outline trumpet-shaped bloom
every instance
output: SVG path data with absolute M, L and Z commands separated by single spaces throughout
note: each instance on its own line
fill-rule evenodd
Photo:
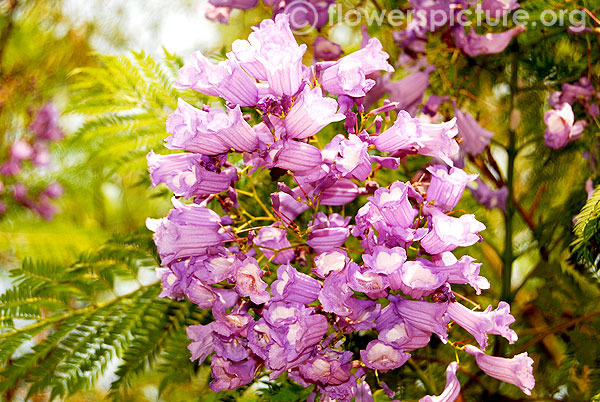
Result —
M 512 345 L 518 338 L 517 333 L 508 327 L 515 321 L 514 317 L 510 314 L 510 306 L 505 302 L 501 301 L 495 311 L 491 311 L 491 304 L 484 312 L 478 312 L 471 310 L 457 302 L 449 303 L 447 312 L 450 318 L 474 336 L 483 350 L 487 345 L 487 334 L 495 334 L 500 335 L 507 339 Z
M 162 265 L 167 265 L 177 259 L 206 254 L 207 247 L 220 245 L 222 241 L 226 240 L 227 236 L 220 232 L 221 227 L 220 223 L 221 219 L 214 211 L 195 204 L 187 205 L 173 199 L 174 207 L 166 218 L 158 219 L 147 219 L 146 224 L 149 229 L 155 233 L 153 237 L 162 260 Z
M 447 251 L 451 251 L 458 247 L 464 247 L 472 245 L 481 240 L 481 238 L 477 233 L 486 228 L 484 224 L 476 220 L 475 216 L 471 214 L 466 214 L 458 218 L 451 217 L 445 214 L 440 210 L 434 207 L 428 207 L 427 210 L 431 215 L 431 221 L 432 227 L 430 231 L 421 241 L 421 246 L 430 254 L 438 254 Z
M 389 55 L 383 51 L 381 43 L 377 39 L 371 38 L 365 47 L 340 59 L 333 65 L 325 70 L 322 75 L 321 82 L 323 88 L 331 94 L 340 95 L 346 95 L 354 97 L 363 97 L 375 85 L 375 81 L 367 78 L 367 75 L 381 70 L 390 72 L 394 71 L 393 67 L 387 62 Z
M 453 362 L 448 365 L 446 372 L 446 386 L 443 392 L 438 396 L 432 396 L 428 395 L 420 399 L 419 402 L 454 402 L 458 397 L 460 393 L 460 383 L 457 378 L 456 373 L 458 369 L 458 362 Z
M 252 257 L 248 257 L 244 261 L 236 260 L 233 264 L 232 269 L 235 271 L 236 285 L 235 289 L 240 296 L 250 297 L 251 301 L 256 304 L 265 304 L 270 298 L 270 296 L 266 289 L 268 285 L 261 279 L 264 274 L 264 272 L 259 266 L 256 260 Z
M 345 117 L 342 113 L 337 113 L 338 105 L 335 99 L 323 96 L 321 88 L 317 87 L 311 90 L 309 86 L 305 86 L 286 116 L 284 121 L 287 134 L 289 138 L 303 139 L 312 136 L 331 123 L 343 120 Z
M 478 155 L 489 145 L 490 141 L 494 134 L 493 132 L 483 129 L 474 117 L 468 113 L 463 112 L 455 106 L 455 114 L 457 119 L 456 124 L 457 122 L 459 136 L 463 141 L 461 145 L 467 152 L 473 155 Z
M 585 127 L 586 123 L 583 121 L 574 122 L 574 114 L 571 105 L 567 103 L 564 103 L 557 109 L 550 110 L 545 113 L 544 118 L 547 128 L 545 132 L 545 145 L 555 149 L 563 148 L 567 143 L 580 137 Z
M 383 372 L 395 369 L 403 365 L 410 358 L 410 354 L 403 352 L 395 347 L 378 340 L 374 340 L 368 344 L 366 350 L 361 350 L 360 353 L 362 362 L 369 368 Z
M 535 385 L 535 380 L 533 376 L 533 361 L 526 352 L 515 356 L 512 358 L 505 358 L 487 355 L 479 349 L 471 345 L 466 345 L 464 351 L 474 356 L 479 367 L 488 375 L 499 380 L 516 385 L 527 395 L 531 395 L 531 391 Z
M 501 33 L 489 33 L 481 35 L 475 33 L 472 27 L 468 35 L 465 32 L 465 27 L 459 24 L 453 28 L 453 32 L 456 44 L 458 47 L 471 57 L 473 57 L 484 54 L 493 54 L 503 52 L 509 44 L 513 37 L 525 31 L 525 26 L 521 25 Z
M 449 211 L 453 209 L 461 198 L 467 184 L 477 178 L 477 174 L 470 175 L 458 168 L 454 167 L 449 170 L 443 166 L 433 166 L 426 169 L 431 175 L 431 179 L 427 194 L 427 201 L 433 201 L 435 205 L 445 211 Z
M 195 52 L 192 56 L 191 60 L 182 67 L 179 71 L 179 79 L 176 85 L 181 88 L 190 88 L 207 95 L 212 96 L 219 96 L 236 105 L 243 106 L 255 106 L 259 99 L 258 90 L 254 79 L 243 70 L 239 64 L 231 60 L 227 60 L 214 64 L 200 52 Z

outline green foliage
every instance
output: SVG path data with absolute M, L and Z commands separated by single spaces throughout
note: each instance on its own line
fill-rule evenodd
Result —
M 29 395 L 49 390 L 52 399 L 90 388 L 111 362 L 119 359 L 115 382 L 111 383 L 110 397 L 115 400 L 119 399 L 122 391 L 139 374 L 155 365 L 164 375 L 166 384 L 177 374 L 179 381 L 186 381 L 195 375 L 197 367 L 190 362 L 184 327 L 199 323 L 204 319 L 203 313 L 191 302 L 159 298 L 160 284 L 155 282 L 143 284 L 144 271 L 152 270 L 157 263 L 149 234 L 145 231 L 114 239 L 94 253 L 83 255 L 73 264 L 64 266 L 43 262 L 25 261 L 21 268 L 11 271 L 14 286 L 0 296 L 0 315 L 3 326 L 0 335 L 0 391 L 8 392 L 21 381 L 29 384 Z
M 182 61 L 176 56 L 165 51 L 165 59 L 161 64 L 143 52 L 134 53 L 130 56 L 116 56 L 98 55 L 101 66 L 81 68 L 74 71 L 75 81 L 71 88 L 73 93 L 67 111 L 88 117 L 88 119 L 75 134 L 69 146 L 79 147 L 92 152 L 83 162 L 87 165 L 103 165 L 109 162 L 108 168 L 125 172 L 133 168 L 140 169 L 145 168 L 145 156 L 150 149 L 163 149 L 162 143 L 165 137 L 165 123 L 169 113 L 177 107 L 177 98 L 182 97 L 191 102 L 198 98 L 188 91 L 181 93 L 173 88 L 178 68 L 182 67 Z
M 577 217 L 577 223 L 575 224 L 574 233 L 576 238 L 572 244 L 572 253 L 574 258 L 579 262 L 587 266 L 592 267 L 596 272 L 598 269 L 598 258 L 600 255 L 600 187 L 596 187 L 595 191 L 586 203 Z

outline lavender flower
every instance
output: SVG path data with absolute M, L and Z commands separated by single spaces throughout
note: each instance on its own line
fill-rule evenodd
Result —
M 360 352 L 361 359 L 366 366 L 372 369 L 384 372 L 401 367 L 410 358 L 410 354 L 403 352 L 392 346 L 378 340 L 370 342 L 367 346 L 366 350 Z
M 460 384 L 456 375 L 458 368 L 458 362 L 453 362 L 448 365 L 446 372 L 446 386 L 443 392 L 438 396 L 432 396 L 428 395 L 420 399 L 419 402 L 453 402 L 457 399 L 460 394 Z
M 520 7 L 519 3 L 517 3 L 517 0 L 483 0 L 481 4 L 481 9 L 486 12 L 487 12 L 492 16 L 497 18 L 502 16 L 511 11 L 516 9 Z
M 256 79 L 267 81 L 270 91 L 277 96 L 294 96 L 299 89 L 302 79 L 302 57 L 306 50 L 306 45 L 298 45 L 295 40 L 290 28 L 288 14 L 278 14 L 274 20 L 264 20 L 249 36 L 248 40 L 238 40 L 233 43 L 232 52 L 227 56 L 238 63 L 251 75 Z
M 286 264 L 294 258 L 294 253 L 288 240 L 286 230 L 275 226 L 271 226 L 269 227 L 264 227 L 259 230 L 258 234 L 254 240 L 254 244 L 258 246 L 269 247 L 267 248 L 260 248 L 265 257 L 277 264 Z
M 247 257 L 244 261 L 236 260 L 233 264 L 232 268 L 235 272 L 236 284 L 236 291 L 240 296 L 249 297 L 252 302 L 256 304 L 265 304 L 270 298 L 270 296 L 266 289 L 268 285 L 261 279 L 264 274 L 264 272 L 259 266 L 256 260 L 251 257 Z
M 211 369 L 214 380 L 210 384 L 211 390 L 218 392 L 227 389 L 233 389 L 249 383 L 254 379 L 254 374 L 259 364 L 257 360 L 252 358 L 241 362 L 232 362 L 218 356 L 213 356 L 211 364 Z
M 214 155 L 226 152 L 231 148 L 228 145 L 219 140 L 215 130 L 210 129 L 210 121 L 214 119 L 219 114 L 211 113 L 205 110 L 200 110 L 193 107 L 183 100 L 179 98 L 178 103 L 178 108 L 167 118 L 167 130 L 171 135 L 166 140 L 166 147 L 173 150 L 186 150 L 206 155 Z
M 340 57 L 343 52 L 341 46 L 338 44 L 333 42 L 328 39 L 321 36 L 318 36 L 314 38 L 313 47 L 314 55 L 316 59 L 321 59 L 326 61 L 330 61 L 335 60 Z
M 468 187 L 472 195 L 479 203 L 483 205 L 488 209 L 498 208 L 505 211 L 506 207 L 506 202 L 508 195 L 508 188 L 504 186 L 496 190 L 492 190 L 482 180 L 478 179 L 476 188 Z
M 204 168 L 201 164 L 201 155 L 186 153 L 181 154 L 163 155 L 157 155 L 151 150 L 147 156 L 148 164 L 153 187 L 161 183 L 165 183 L 170 190 L 177 196 L 188 198 L 195 196 L 204 196 L 221 192 L 226 190 L 230 187 L 231 183 L 237 179 L 237 175 L 235 171 L 231 170 L 226 170 L 220 173 L 210 171 Z
M 432 229 L 421 241 L 421 245 L 429 254 L 438 254 L 447 251 L 451 251 L 457 247 L 464 247 L 472 245 L 482 239 L 477 233 L 485 229 L 485 225 L 475 219 L 475 216 L 471 214 L 466 214 L 458 218 L 448 216 L 438 209 L 434 207 L 429 207 L 426 209 L 431 216 Z
M 303 139 L 314 135 L 319 132 L 322 128 L 333 122 L 340 121 L 346 117 L 343 114 L 337 113 L 338 105 L 334 99 L 322 96 L 321 88 L 317 87 L 311 90 L 309 86 L 305 86 L 287 115 L 284 121 L 287 134 L 289 138 Z M 306 116 L 312 116 L 308 120 Z
M 405 110 L 412 115 L 414 115 L 418 107 L 422 102 L 425 91 L 429 86 L 429 77 L 435 68 L 433 66 L 429 66 L 426 70 L 414 73 L 396 82 L 392 82 L 387 85 L 387 89 L 390 95 L 389 99 L 394 102 L 399 102 L 398 109 Z
M 210 4 L 216 7 L 225 7 L 238 9 L 247 10 L 255 8 L 258 4 L 258 0 L 209 0 Z
M 290 302 L 294 302 L 302 304 L 308 304 L 316 300 L 321 290 L 321 283 L 317 280 L 305 274 L 299 272 L 293 267 L 289 265 L 282 265 L 277 271 L 278 280 L 274 281 L 271 286 L 271 291 L 273 295 L 272 301 L 284 300 Z
M 192 56 L 192 59 L 179 70 L 179 79 L 176 84 L 180 88 L 190 88 L 210 96 L 220 96 L 233 104 L 243 106 L 255 106 L 258 100 L 258 90 L 254 80 L 236 62 L 229 60 L 222 61 L 215 65 L 199 52 L 195 52 Z
M 559 149 L 563 147 L 569 142 L 578 139 L 581 135 L 586 125 L 586 121 L 574 121 L 574 115 L 571 105 L 567 103 L 563 103 L 558 109 L 550 110 L 545 113 L 544 118 L 547 128 L 545 132 L 545 145 L 555 149 Z
M 535 385 L 535 380 L 532 373 L 533 369 L 533 361 L 526 352 L 515 356 L 512 359 L 492 356 L 487 355 L 479 349 L 471 345 L 466 345 L 464 350 L 475 357 L 478 365 L 487 375 L 505 382 L 513 384 L 517 386 L 527 395 L 531 395 L 531 391 Z
M 490 140 L 494 135 L 494 133 L 482 128 L 473 116 L 458 109 L 455 104 L 455 112 L 459 134 L 463 141 L 461 145 L 467 152 L 473 155 L 479 155 L 489 144 Z
M 162 265 L 167 265 L 176 259 L 206 254 L 207 247 L 218 245 L 228 237 L 220 232 L 221 227 L 220 223 L 221 219 L 214 211 L 194 204 L 187 205 L 173 199 L 174 208 L 170 212 L 167 217 L 160 219 L 147 219 L 146 226 L 155 233 L 153 237 L 162 260 Z
M 470 33 L 466 35 L 464 26 L 458 24 L 453 28 L 453 32 L 456 44 L 461 50 L 471 57 L 475 57 L 482 54 L 491 54 L 503 52 L 509 44 L 513 37 L 525 31 L 525 25 L 520 25 L 502 33 L 489 33 L 482 35 L 476 34 L 472 27 Z
M 407 227 L 411 226 L 417 213 L 408 200 L 408 197 L 410 184 L 396 182 L 391 185 L 389 189 L 385 188 L 381 188 L 376 191 L 373 197 L 368 198 L 377 208 L 387 223 L 393 226 Z
M 426 169 L 431 175 L 431 179 L 426 199 L 428 202 L 433 201 L 434 204 L 445 211 L 449 211 L 453 209 L 461 198 L 467 183 L 474 180 L 479 176 L 476 174 L 469 175 L 459 168 L 454 167 L 449 170 L 445 167 L 441 166 L 433 166 Z
M 60 128 L 58 120 L 59 114 L 52 102 L 48 102 L 38 110 L 37 114 L 34 121 L 29 128 L 39 139 L 50 141 L 57 141 L 63 138 L 64 134 Z
M 477 341 L 480 345 L 481 349 L 485 349 L 487 345 L 487 334 L 495 334 L 500 335 L 507 339 L 512 345 L 518 338 L 517 334 L 509 327 L 515 320 L 510 313 L 510 306 L 505 302 L 501 301 L 495 311 L 491 311 L 491 305 L 484 312 L 476 312 L 469 309 L 459 303 L 450 303 L 447 311 L 450 318 L 474 336 Z
M 328 68 L 323 72 L 321 82 L 323 88 L 332 94 L 339 95 L 346 95 L 354 97 L 363 97 L 374 86 L 375 82 L 371 79 L 366 78 L 367 75 L 381 70 L 390 72 L 394 71 L 393 67 L 386 61 L 390 56 L 382 50 L 382 44 L 375 38 L 369 40 L 368 44 L 363 48 L 342 58 L 332 66 Z

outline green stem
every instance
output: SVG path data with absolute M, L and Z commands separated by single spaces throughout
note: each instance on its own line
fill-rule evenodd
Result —
M 508 195 L 506 203 L 506 211 L 504 215 L 505 221 L 505 240 L 503 258 L 502 285 L 501 299 L 509 303 L 512 299 L 511 287 L 512 267 L 514 261 L 513 246 L 513 220 L 515 212 L 514 198 L 514 166 L 517 153 L 515 128 L 509 127 L 508 133 L 509 139 L 508 144 L 506 149 L 508 158 L 507 171 L 507 176 L 505 182 L 508 189 Z M 519 53 L 517 47 L 512 54 L 512 66 L 510 88 L 511 88 L 510 99 L 510 107 L 509 118 L 510 120 L 516 103 L 515 96 L 517 92 L 518 69 Z M 515 44 L 515 47 L 519 46 Z
M 408 363 L 425 386 L 427 392 L 431 395 L 437 395 L 435 385 L 422 369 L 414 362 L 412 358 L 408 360 Z

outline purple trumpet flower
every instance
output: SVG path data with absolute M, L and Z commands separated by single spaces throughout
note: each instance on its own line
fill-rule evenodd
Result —
M 528 356 L 527 352 L 517 355 L 512 358 L 506 358 L 491 356 L 487 355 L 479 349 L 471 345 L 466 345 L 464 350 L 475 357 L 478 365 L 486 374 L 501 381 L 516 385 L 527 395 L 531 395 L 531 391 L 535 385 L 535 379 L 532 374 L 534 361 Z
M 448 100 L 448 98 L 446 97 L 441 97 L 437 95 L 431 95 L 423 107 L 422 112 L 425 114 L 429 115 L 430 117 L 434 117 L 437 113 L 438 110 L 442 103 Z
M 34 156 L 34 150 L 28 142 L 24 140 L 20 139 L 15 141 L 10 148 L 10 160 L 19 163 L 22 161 L 30 159 Z
M 387 275 L 391 275 L 399 270 L 407 259 L 406 249 L 399 247 L 388 248 L 384 246 L 375 246 L 373 253 L 369 254 L 363 254 L 362 258 L 365 264 L 370 268 L 371 272 Z
M 222 61 L 215 65 L 199 51 L 192 54 L 192 59 L 179 70 L 179 79 L 176 85 L 180 88 L 191 88 L 197 91 L 210 96 L 219 96 L 235 105 L 244 106 L 255 106 L 259 99 L 258 94 L 258 90 L 254 79 L 247 74 L 236 62 L 229 60 Z
M 366 350 L 361 350 L 360 353 L 362 362 L 369 368 L 383 372 L 395 369 L 403 365 L 410 358 L 410 354 L 404 352 L 391 345 L 390 345 L 378 340 L 375 340 L 368 343 Z
M 177 259 L 206 254 L 208 247 L 219 245 L 229 237 L 221 232 L 221 218 L 212 210 L 193 204 L 186 205 L 173 198 L 174 207 L 169 213 L 167 217 L 159 219 L 146 219 L 146 226 L 155 233 L 153 237 L 164 267 Z
M 299 272 L 293 267 L 288 264 L 280 267 L 277 271 L 277 275 L 278 279 L 271 284 L 272 301 L 277 301 L 282 300 L 290 302 L 294 302 L 306 305 L 313 302 L 318 298 L 321 288 L 321 283 L 317 280 L 305 274 Z
M 314 314 L 314 310 L 297 303 L 272 302 L 263 313 L 263 317 L 275 330 L 274 342 L 269 349 L 266 364 L 270 369 L 275 370 L 274 377 L 278 376 L 283 371 L 297 366 L 309 358 L 315 347 L 327 332 L 329 328 L 326 316 L 319 314 Z
M 393 67 L 387 62 L 389 55 L 383 51 L 381 43 L 377 39 L 371 38 L 365 47 L 340 59 L 332 66 L 323 71 L 321 81 L 323 88 L 332 94 L 339 95 L 346 95 L 354 97 L 363 97 L 375 85 L 375 81 L 371 79 L 366 78 L 367 75 L 381 70 L 390 72 L 394 71 Z
M 209 3 L 206 6 L 204 15 L 207 20 L 219 23 L 220 24 L 228 24 L 230 15 L 232 9 L 229 7 L 217 7 Z
M 387 223 L 392 226 L 397 226 L 405 228 L 411 227 L 417 212 L 412 206 L 408 199 L 410 183 L 395 182 L 388 188 L 380 188 L 374 192 L 374 196 L 367 198 L 379 211 Z
M 57 141 L 63 138 L 64 134 L 60 128 L 58 120 L 59 114 L 52 102 L 48 102 L 38 110 L 37 114 L 33 123 L 28 128 L 40 139 L 50 141 Z
M 209 3 L 216 7 L 225 7 L 238 9 L 247 10 L 255 8 L 258 4 L 258 0 L 209 0 Z
M 472 27 L 468 35 L 465 32 L 465 27 L 457 23 L 453 29 L 453 32 L 456 44 L 461 50 L 471 57 L 475 57 L 479 55 L 500 53 L 506 49 L 513 37 L 527 30 L 523 24 L 501 33 L 489 33 L 482 35 L 477 35 Z
M 473 155 L 477 155 L 483 152 L 483 151 L 489 144 L 491 139 L 494 135 L 494 133 L 481 127 L 473 116 L 468 113 L 465 113 L 458 109 L 455 104 L 455 113 L 457 120 L 456 122 L 458 127 L 459 136 L 463 140 L 461 146 L 469 153 Z
M 578 101 L 588 102 L 596 93 L 596 91 L 592 83 L 585 77 L 581 77 L 579 81 L 574 84 L 570 84 L 566 83 L 562 84 L 562 93 L 560 93 L 560 103 L 566 103 L 573 104 Z M 558 105 L 552 105 L 553 107 L 558 108 Z
M 294 259 L 294 252 L 287 238 L 287 230 L 274 226 L 270 226 L 261 228 L 254 240 L 254 244 L 260 247 L 269 247 L 269 249 L 265 248 L 261 248 L 261 252 L 265 255 L 265 257 L 277 264 L 286 264 Z M 270 249 L 276 249 L 281 251 L 275 251 Z
M 455 256 L 450 252 L 446 252 L 433 256 L 434 266 L 426 260 L 421 260 L 433 270 L 437 272 L 442 272 L 447 275 L 447 282 L 457 284 L 468 284 L 476 290 L 476 294 L 481 294 L 481 289 L 490 289 L 490 282 L 484 277 L 479 275 L 481 264 L 474 262 L 474 258 L 466 255 L 457 260 Z
M 352 292 L 348 283 L 345 273 L 331 272 L 324 281 L 322 289 L 318 299 L 322 306 L 324 311 L 333 313 L 341 317 L 345 317 L 351 314 L 351 309 L 344 303 L 352 296 Z
M 249 297 L 252 302 L 256 304 L 265 304 L 270 298 L 270 296 L 266 289 L 268 285 L 261 279 L 264 274 L 264 272 L 259 266 L 256 260 L 251 257 L 247 257 L 244 261 L 237 260 L 233 263 L 232 268 L 235 273 L 236 284 L 235 289 L 238 294 L 243 297 Z
M 192 257 L 189 264 L 193 272 L 194 277 L 207 284 L 215 284 L 227 280 L 232 279 L 234 273 L 232 265 L 235 260 L 235 255 L 221 254 L 213 254 L 205 256 Z
M 314 57 L 317 59 L 321 59 L 327 61 L 331 61 L 335 60 L 339 58 L 343 52 L 341 47 L 338 43 L 333 42 L 328 39 L 321 36 L 317 36 L 314 40 L 313 45 Z
M 322 191 L 320 195 L 320 205 L 345 205 L 353 201 L 359 194 L 357 185 L 349 179 L 340 179 L 333 184 Z
M 208 355 L 214 351 L 213 338 L 212 336 L 213 332 L 212 328 L 215 323 L 214 321 L 206 325 L 195 325 L 187 327 L 186 332 L 187 336 L 192 342 L 187 346 L 191 353 L 191 361 L 198 360 L 198 364 L 202 364 Z
M 322 158 L 320 150 L 316 147 L 312 145 L 290 139 L 278 141 L 272 145 L 269 152 L 270 158 L 274 161 L 272 166 L 297 172 L 306 172 L 314 169 L 321 164 Z
M 229 58 L 240 64 L 250 75 L 256 79 L 268 82 L 269 91 L 277 96 L 294 96 L 302 84 L 302 58 L 306 50 L 306 44 L 298 45 L 290 29 L 289 18 L 288 14 L 278 14 L 274 21 L 269 19 L 262 21 L 259 26 L 249 35 L 248 40 L 235 40 L 232 45 L 232 52 L 228 54 Z
M 348 280 L 349 278 L 350 287 L 357 292 L 361 292 L 373 299 L 381 298 L 387 296 L 387 292 L 386 289 L 388 286 L 386 278 L 380 275 L 351 262 L 349 265 Z
M 434 166 L 428 167 L 427 171 L 432 174 L 426 198 L 427 202 L 432 202 L 438 207 L 447 212 L 453 209 L 461 198 L 467 184 L 477 178 L 478 174 L 469 174 L 458 168 L 454 167 L 448 170 L 445 166 Z
M 240 362 L 231 362 L 231 361 L 215 355 L 212 359 L 211 366 L 212 375 L 214 380 L 210 383 L 210 387 L 215 393 L 227 389 L 234 389 L 243 385 L 245 385 L 253 381 L 255 372 L 260 364 L 254 357 Z
M 315 383 L 319 382 L 325 384 L 338 385 L 347 381 L 351 377 L 352 359 L 352 352 L 346 351 L 340 352 L 327 348 L 317 352 L 315 356 L 309 359 L 299 367 L 300 374 L 307 380 Z
M 222 143 L 237 151 L 250 152 L 255 151 L 258 147 L 259 143 L 258 136 L 249 124 L 245 120 L 242 115 L 239 105 L 232 109 L 230 109 L 226 112 L 218 109 L 214 109 L 209 112 L 216 114 L 207 126 L 208 130 L 215 132 Z
M 500 335 L 507 339 L 512 345 L 518 338 L 517 333 L 508 327 L 516 320 L 510 313 L 510 305 L 505 302 L 501 301 L 495 311 L 491 311 L 491 304 L 484 312 L 478 312 L 471 310 L 457 302 L 449 303 L 447 312 L 449 317 L 460 326 L 473 335 L 483 351 L 487 345 L 487 334 L 495 334 Z
M 309 86 L 305 86 L 301 92 L 286 116 L 284 121 L 287 134 L 289 138 L 303 139 L 314 135 L 326 126 L 333 122 L 341 121 L 345 118 L 344 114 L 337 113 L 338 105 L 335 99 L 323 96 L 321 88 L 317 87 L 311 90 Z M 310 115 L 310 120 L 305 117 Z
M 420 399 L 419 402 L 453 402 L 457 399 L 460 394 L 460 383 L 457 378 L 456 373 L 459 367 L 457 362 L 453 362 L 448 365 L 446 372 L 446 386 L 443 392 L 438 396 L 432 396 L 428 395 Z
M 545 132 L 545 145 L 552 148 L 557 149 L 564 147 L 568 143 L 577 139 L 580 137 L 586 125 L 586 121 L 574 121 L 574 115 L 571 105 L 567 103 L 563 103 L 558 109 L 550 110 L 545 113 L 544 118 L 547 128 Z
M 429 86 L 429 77 L 435 68 L 436 67 L 430 66 L 425 69 L 426 70 L 414 73 L 396 82 L 391 82 L 386 86 L 389 93 L 389 99 L 394 102 L 399 102 L 397 109 L 400 110 L 405 110 L 413 116 L 417 110 L 417 108 L 422 102 L 425 91 Z
M 452 166 L 453 164 L 450 157 L 458 153 L 458 145 L 454 139 L 458 132 L 456 119 L 438 124 L 421 123 L 418 119 L 413 118 L 405 111 L 400 111 L 397 118 L 392 127 L 382 133 L 373 140 L 373 143 L 378 150 L 386 152 L 399 153 L 403 154 L 416 153 L 440 158 L 446 163 Z
M 446 312 L 448 307 L 448 303 L 431 303 L 423 301 L 413 301 L 397 297 L 392 298 L 390 294 L 389 298 L 394 304 L 399 316 L 407 323 L 414 327 L 423 331 L 432 332 L 439 336 L 442 342 L 446 343 L 448 338 L 446 327 L 448 320 L 446 316 Z
M 315 257 L 315 268 L 311 271 L 317 276 L 324 279 L 332 272 L 339 273 L 345 271 L 349 259 L 346 252 L 342 250 L 338 250 L 334 251 L 324 252 Z
M 335 159 L 335 168 L 345 177 L 350 177 L 362 181 L 366 180 L 371 172 L 371 161 L 368 152 L 368 144 L 360 139 L 358 135 L 350 134 L 347 140 L 340 135 L 336 136 L 339 141 L 338 150 L 338 154 Z
M 439 254 L 446 251 L 451 251 L 458 247 L 464 247 L 472 245 L 481 240 L 481 238 L 477 233 L 485 229 L 485 225 L 477 220 L 473 214 L 467 214 L 463 215 L 459 218 L 450 217 L 435 207 L 425 207 L 426 213 L 430 214 L 431 228 L 429 233 L 421 240 L 421 246 L 430 254 Z
M 343 317 L 338 317 L 336 324 L 344 333 L 351 333 L 357 331 L 367 330 L 375 327 L 374 321 L 377 319 L 380 313 L 381 309 L 380 305 L 374 300 L 364 300 L 353 297 L 347 297 L 344 302 L 344 306 L 348 309 L 349 314 Z
M 177 196 L 188 198 L 195 196 L 205 196 L 219 193 L 228 189 L 233 181 L 237 180 L 237 174 L 234 169 L 226 169 L 219 173 L 210 171 L 204 168 L 201 163 L 201 155 L 188 153 L 184 153 L 167 155 L 157 155 L 151 150 L 147 156 L 148 164 L 153 187 L 161 183 L 165 183 L 170 190 Z
M 376 329 L 379 331 L 378 339 L 388 344 L 395 345 L 400 349 L 404 351 L 408 351 L 418 349 L 427 345 L 430 341 L 432 331 L 419 329 L 409 323 L 402 318 L 393 304 L 390 304 L 381 311 L 375 322 Z
M 508 195 L 508 188 L 504 186 L 504 187 L 494 190 L 490 189 L 481 179 L 477 179 L 477 188 L 469 187 L 469 189 L 472 195 L 479 203 L 483 205 L 488 209 L 498 208 L 505 211 L 506 207 L 506 202 Z
M 211 125 L 210 123 L 220 112 L 215 113 L 197 109 L 180 98 L 178 101 L 178 108 L 167 118 L 167 130 L 171 135 L 166 140 L 166 147 L 173 150 L 186 150 L 206 155 L 215 155 L 227 152 L 231 147 L 221 141 L 214 130 L 210 129 Z
M 348 227 L 351 217 L 344 217 L 338 214 L 333 214 L 328 216 L 320 212 L 316 216 L 315 221 L 308 224 L 311 231 L 306 242 L 310 246 L 318 253 L 328 251 L 343 244 L 350 235 L 350 231 Z
M 442 272 L 431 269 L 428 265 L 422 263 L 420 260 L 415 261 L 409 261 L 405 262 L 399 272 L 389 276 L 390 286 L 394 290 L 399 289 L 407 295 L 413 298 L 418 299 L 431 294 L 446 282 L 447 276 Z

